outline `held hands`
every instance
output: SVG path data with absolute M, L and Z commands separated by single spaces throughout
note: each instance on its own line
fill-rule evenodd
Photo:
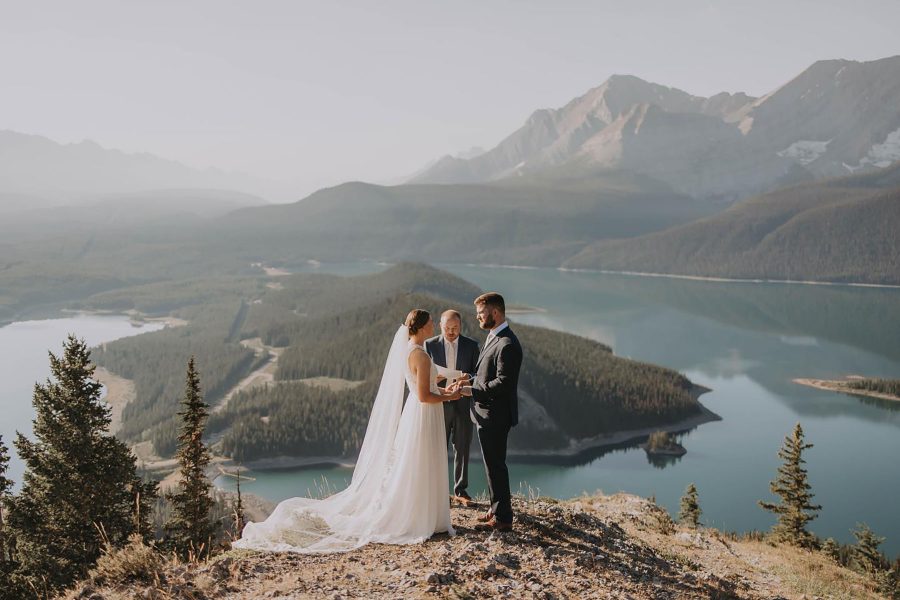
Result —
M 455 396 L 454 400 L 464 396 L 470 396 L 472 393 L 466 393 L 471 385 L 471 381 L 466 377 L 461 377 L 453 382 L 447 389 L 449 392 Z

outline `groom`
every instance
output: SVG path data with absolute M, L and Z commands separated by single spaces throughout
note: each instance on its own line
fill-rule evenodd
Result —
M 476 426 L 489 486 L 491 506 L 487 514 L 478 519 L 484 523 L 484 528 L 499 530 L 508 530 L 512 528 L 513 517 L 508 469 L 506 465 L 507 440 L 511 427 L 518 423 L 518 399 L 517 390 L 519 374 L 523 356 L 521 345 L 506 321 L 504 299 L 499 293 L 489 292 L 475 299 L 476 314 L 481 328 L 489 332 L 476 367 L 476 376 L 472 384 L 461 388 L 463 395 L 470 395 L 472 399 L 471 417 Z

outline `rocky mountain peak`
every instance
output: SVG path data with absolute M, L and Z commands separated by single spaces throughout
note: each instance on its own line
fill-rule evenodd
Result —
M 861 169 L 880 168 L 900 158 L 900 55 L 875 61 L 825 60 L 817 62 L 765 97 L 757 98 L 742 92 L 722 92 L 707 98 L 628 75 L 615 75 L 560 108 L 535 111 L 525 124 L 494 148 L 470 160 L 446 159 L 416 176 L 416 183 L 484 182 L 557 168 L 580 169 L 589 177 L 592 168 L 625 169 L 656 178 L 680 192 L 699 197 L 738 198 L 770 189 L 789 178 L 804 179 L 845 175 Z

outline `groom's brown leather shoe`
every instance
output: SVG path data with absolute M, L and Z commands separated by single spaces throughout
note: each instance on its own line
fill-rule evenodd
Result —
M 511 531 L 513 527 L 512 523 L 504 523 L 499 521 L 494 517 L 483 524 L 474 526 L 476 530 L 485 531 Z
M 476 506 L 476 502 L 469 495 L 465 493 L 458 495 L 452 497 L 453 500 L 465 507 Z
M 477 521 L 481 522 L 482 523 L 486 523 L 490 521 L 495 517 L 493 515 L 490 511 L 485 514 L 478 517 L 477 516 Z

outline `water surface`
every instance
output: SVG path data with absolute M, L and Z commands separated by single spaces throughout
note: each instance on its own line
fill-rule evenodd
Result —
M 700 399 L 724 420 L 704 425 L 681 437 L 688 454 L 665 464 L 652 464 L 640 448 L 618 449 L 580 464 L 566 466 L 511 464 L 512 487 L 564 498 L 598 490 L 609 493 L 621 490 L 655 498 L 674 514 L 687 484 L 697 484 L 705 524 L 737 531 L 770 528 L 773 518 L 757 506 L 757 499 L 771 500 L 768 487 L 779 463 L 776 451 L 798 421 L 815 447 L 806 452 L 810 483 L 823 510 L 810 529 L 845 542 L 854 541 L 849 530 L 862 521 L 889 540 L 882 547 L 892 555 L 900 553 L 900 517 L 895 506 L 900 490 L 900 404 L 848 396 L 799 386 L 790 381 L 799 377 L 830 378 L 853 374 L 900 378 L 900 290 L 783 284 L 711 282 L 537 269 L 516 269 L 439 265 L 485 289 L 501 291 L 511 303 L 542 308 L 541 312 L 517 315 L 512 320 L 577 333 L 611 345 L 617 354 L 682 370 L 692 380 L 714 390 Z M 351 475 L 348 468 L 252 473 L 258 479 L 244 488 L 274 500 L 316 491 L 315 482 L 325 475 L 333 489 L 345 486 Z M 371 262 L 339 266 L 340 273 L 359 273 L 383 268 Z M 473 461 L 473 492 L 484 490 L 483 468 Z
M 162 328 L 162 324 L 152 323 L 135 326 L 124 316 L 77 315 L 67 318 L 24 321 L 16 322 L 0 328 L 0 407 L 3 415 L 0 421 L 0 434 L 11 455 L 9 475 L 15 482 L 15 489 L 19 489 L 23 468 L 13 446 L 16 430 L 31 437 L 33 413 L 32 392 L 36 382 L 43 383 L 50 374 L 49 351 L 61 356 L 63 343 L 69 333 L 84 339 L 90 347 L 117 339 Z

